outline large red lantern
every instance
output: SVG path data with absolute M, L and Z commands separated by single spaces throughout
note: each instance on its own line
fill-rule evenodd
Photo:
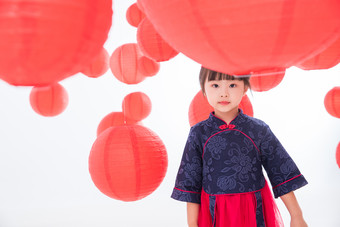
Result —
M 110 57 L 108 53 L 105 48 L 102 48 L 102 49 L 92 60 L 89 65 L 85 66 L 82 70 L 81 72 L 87 76 L 89 77 L 96 78 L 101 76 L 106 73 L 109 67 L 109 59 Z
M 339 143 L 336 150 L 336 161 L 340 169 L 340 143 Z
M 61 0 L 55 1 L 27 0 L 20 1 L 1 1 L 0 8 L 0 79 L 1 79 L 13 85 L 28 86 L 44 86 L 57 82 L 78 72 L 86 65 L 89 64 L 93 56 L 98 54 L 107 38 L 109 30 L 111 26 L 112 14 L 112 0 Z
M 192 126 L 202 121 L 207 119 L 212 111 L 214 111 L 213 107 L 211 107 L 206 98 L 200 90 L 195 96 L 190 105 L 189 110 L 189 122 L 190 126 Z M 239 108 L 243 110 L 244 113 L 250 116 L 253 116 L 253 108 L 251 103 L 247 95 L 244 95 L 239 106 Z
M 102 119 L 97 128 L 97 136 L 98 136 L 104 131 L 110 127 L 117 126 L 121 126 L 128 125 L 137 124 L 141 125 L 141 123 L 127 118 L 123 113 L 124 112 L 111 112 Z
M 168 161 L 166 149 L 160 138 L 153 132 L 149 129 L 145 127 L 137 125 L 131 125 L 129 126 L 123 126 L 111 127 L 98 136 L 92 147 L 89 158 L 89 170 L 92 179 L 97 188 L 103 193 L 108 196 L 115 199 L 125 201 L 135 201 L 144 198 L 153 192 L 161 183 L 166 173 Z
M 144 13 L 139 9 L 137 3 L 133 3 L 128 9 L 126 13 L 126 18 L 128 22 L 131 26 L 138 27 L 139 24 L 145 17 Z
M 137 41 L 140 48 L 144 55 L 158 62 L 165 61 L 169 60 L 174 57 L 179 53 L 175 50 L 161 37 L 147 18 L 146 18 L 139 24 L 137 32 Z
M 135 84 L 139 83 L 144 80 L 146 76 L 138 68 L 138 63 L 139 59 L 143 56 L 137 44 L 135 43 L 129 43 L 121 46 L 116 49 L 113 53 L 110 58 L 110 68 L 114 76 L 120 81 L 127 84 Z
M 340 36 L 340 1 L 336 0 L 269 0 L 252 0 L 244 1 L 226 0 L 204 1 L 182 0 L 169 0 L 165 1 L 153 0 L 138 0 L 138 4 L 144 8 L 144 12 L 162 38 L 175 49 L 208 68 L 234 75 L 242 75 L 273 68 L 288 68 L 297 64 L 322 51 L 326 48 Z
M 260 92 L 267 91 L 275 87 L 279 84 L 280 84 L 283 79 L 285 75 L 285 71 L 284 69 L 282 70 L 278 70 L 276 71 L 272 70 L 253 73 L 250 78 L 251 89 L 254 91 Z
M 326 109 L 329 114 L 335 117 L 340 118 L 340 87 L 335 87 L 329 91 L 326 95 L 324 100 L 324 104 Z
M 150 114 L 152 105 L 151 102 L 150 98 L 145 94 L 141 92 L 135 92 L 127 95 L 124 99 L 122 104 L 122 108 L 123 112 L 127 119 L 129 119 L 135 121 L 140 121 L 144 119 Z
M 340 39 L 338 39 L 325 50 L 309 59 L 296 65 L 298 67 L 305 70 L 326 69 L 333 67 L 339 63 L 340 61 Z
M 38 87 L 34 87 L 31 92 L 30 95 L 30 102 L 31 106 L 35 112 L 43 116 L 49 117 L 58 115 L 59 114 L 63 112 L 66 108 L 68 104 L 68 96 L 67 92 L 60 84 L 56 83 L 56 84 L 50 86 Z

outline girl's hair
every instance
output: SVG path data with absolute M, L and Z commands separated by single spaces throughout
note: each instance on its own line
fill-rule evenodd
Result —
M 200 72 L 199 79 L 202 92 L 205 93 L 204 85 L 207 78 L 208 78 L 208 81 L 215 80 L 235 80 L 235 79 L 244 81 L 244 85 L 249 87 L 250 88 L 251 88 L 249 80 L 250 77 L 249 76 L 245 76 L 239 77 L 223 73 L 208 69 L 202 66 Z

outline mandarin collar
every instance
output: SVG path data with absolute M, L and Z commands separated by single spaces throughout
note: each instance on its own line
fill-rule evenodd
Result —
M 209 118 L 209 120 L 215 122 L 220 129 L 223 130 L 227 129 L 231 129 L 235 128 L 239 121 L 243 116 L 243 110 L 241 109 L 239 109 L 239 113 L 238 114 L 229 124 L 223 120 L 216 116 L 215 116 L 214 112 L 211 112 Z

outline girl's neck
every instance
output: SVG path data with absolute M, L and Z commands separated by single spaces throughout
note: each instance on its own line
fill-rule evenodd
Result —
M 221 119 L 227 123 L 228 124 L 233 120 L 234 120 L 239 113 L 238 107 L 234 109 L 227 112 L 221 112 L 214 110 L 214 112 L 215 116 Z

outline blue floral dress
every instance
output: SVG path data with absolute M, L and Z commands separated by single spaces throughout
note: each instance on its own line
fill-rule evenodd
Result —
M 218 214 L 215 212 L 223 209 L 218 209 L 217 204 L 220 204 L 219 200 L 228 198 L 224 195 L 237 195 L 246 194 L 253 196 L 256 222 L 255 226 L 269 226 L 266 222 L 263 200 L 261 192 L 266 186 L 266 181 L 262 171 L 262 166 L 264 167 L 270 180 L 275 198 L 297 189 L 307 184 L 307 182 L 289 155 L 270 129 L 269 126 L 262 121 L 246 115 L 240 110 L 238 116 L 228 124 L 211 113 L 208 119 L 199 123 L 192 127 L 186 144 L 176 180 L 175 187 L 171 196 L 174 199 L 186 202 L 198 203 L 201 204 L 201 210 L 208 210 L 211 217 L 211 226 L 216 226 L 216 217 L 224 214 Z M 207 204 L 202 202 L 203 197 L 207 199 Z

